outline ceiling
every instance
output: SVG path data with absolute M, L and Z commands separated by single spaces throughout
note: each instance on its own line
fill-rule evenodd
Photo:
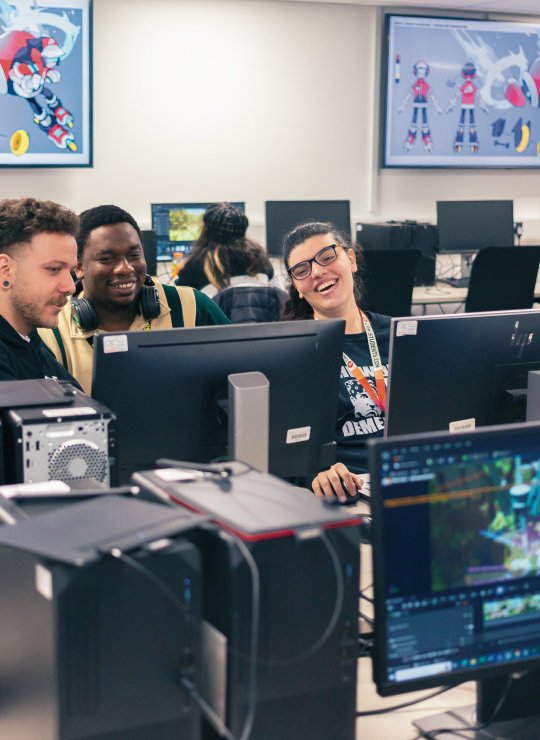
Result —
M 489 12 L 519 14 L 540 17 L 540 0 L 431 0 L 296 0 L 306 2 L 322 2 L 365 6 L 374 5 L 392 8 L 398 7 L 402 9 L 412 8 L 425 9 L 443 9 L 447 10 Z

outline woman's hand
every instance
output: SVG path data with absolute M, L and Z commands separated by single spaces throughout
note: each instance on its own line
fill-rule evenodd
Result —
M 356 496 L 356 491 L 362 488 L 363 482 L 361 475 L 351 473 L 344 464 L 339 462 L 333 465 L 329 469 L 318 474 L 312 481 L 312 489 L 317 496 L 336 497 L 343 501 L 347 499 L 346 490 L 351 497 Z

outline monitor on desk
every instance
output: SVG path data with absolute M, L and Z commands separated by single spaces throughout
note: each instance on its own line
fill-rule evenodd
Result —
M 527 371 L 540 369 L 540 310 L 530 310 L 424 316 L 407 319 L 392 319 L 390 338 L 388 400 L 385 436 L 442 430 L 447 431 L 525 420 Z
M 493 246 L 513 246 L 514 239 L 513 200 L 494 200 L 492 201 L 437 201 L 436 205 L 437 209 L 438 247 L 440 252 L 475 252 L 484 247 Z
M 328 222 L 334 225 L 350 239 L 351 233 L 350 200 L 313 200 L 311 201 L 266 201 L 265 205 L 266 213 L 265 217 L 266 223 L 266 246 L 269 256 L 281 256 L 284 235 L 299 224 L 309 221 L 315 221 Z
M 376 633 L 373 676 L 381 696 L 477 680 L 477 715 L 452 710 L 452 716 L 433 717 L 420 729 L 459 728 L 489 719 L 507 688 L 509 677 L 524 672 L 526 677 L 512 685 L 496 719 L 511 719 L 537 713 L 540 664 L 540 424 L 524 424 L 487 428 L 463 434 L 433 433 L 376 440 L 368 443 L 373 511 L 373 553 Z M 515 738 L 523 735 L 501 732 L 481 737 Z M 525 737 L 540 737 L 537 725 L 536 732 Z
M 199 237 L 203 224 L 202 219 L 205 211 L 210 203 L 152 203 L 151 207 L 152 229 L 157 234 L 157 260 L 162 261 L 171 261 L 175 254 L 188 255 L 191 250 L 193 243 Z M 230 204 L 244 211 L 245 206 L 244 202 L 235 202 Z
M 344 326 L 344 321 L 297 321 L 104 334 L 95 336 L 92 396 L 105 402 L 117 415 L 117 441 L 116 457 L 119 482 L 128 483 L 133 472 L 154 467 L 158 457 L 205 463 L 227 455 L 227 392 L 228 376 L 237 373 L 262 372 L 270 382 L 269 427 L 269 472 L 282 477 L 305 476 L 335 462 L 335 426 Z

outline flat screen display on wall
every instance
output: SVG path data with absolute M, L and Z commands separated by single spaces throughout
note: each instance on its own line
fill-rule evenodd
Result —
M 540 167 L 540 24 L 487 20 L 477 20 L 388 14 L 385 25 L 385 48 L 383 52 L 383 141 L 382 164 L 387 167 L 420 167 L 487 168 Z

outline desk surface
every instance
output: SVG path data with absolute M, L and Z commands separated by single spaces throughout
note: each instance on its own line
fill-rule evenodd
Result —
M 357 718 L 356 734 L 357 740 L 412 740 L 419 735 L 412 722 L 421 718 L 441 713 L 451 709 L 474 705 L 476 700 L 476 683 L 468 682 L 438 696 L 410 707 L 384 714 Z M 380 710 L 414 700 L 433 693 L 433 689 L 383 698 L 378 695 L 372 679 L 372 662 L 370 658 L 360 658 L 358 672 L 357 711 Z M 361 589 L 368 597 L 373 598 L 372 555 L 372 548 L 368 545 L 361 545 Z M 369 617 L 373 616 L 373 605 L 366 600 L 360 599 L 360 611 Z M 365 513 L 369 510 L 366 503 L 360 502 L 353 507 L 348 507 L 350 511 Z M 371 631 L 371 626 L 361 619 L 360 628 L 362 632 Z
M 441 304 L 448 303 L 457 304 L 464 303 L 466 299 L 468 288 L 466 287 L 457 288 L 443 282 L 438 282 L 434 285 L 430 286 L 416 286 L 413 290 L 413 294 L 412 301 L 413 305 L 424 304 Z

